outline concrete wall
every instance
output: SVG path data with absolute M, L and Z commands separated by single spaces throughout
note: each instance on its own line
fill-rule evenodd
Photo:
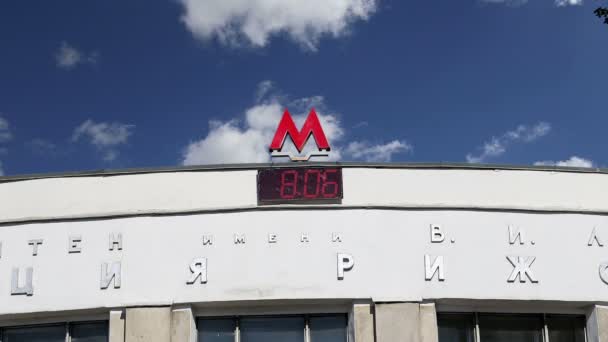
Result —
M 437 317 L 436 308 L 434 303 L 425 303 L 420 305 L 420 342 L 438 342 L 438 332 Z
M 125 318 L 126 312 L 123 310 L 113 310 L 110 312 L 109 325 L 109 342 L 125 342 Z
M 171 342 L 171 307 L 158 307 L 154 308 L 148 307 L 126 309 L 125 333 L 125 342 Z
M 434 303 L 375 303 L 363 301 L 354 301 L 348 313 L 348 342 L 438 342 L 438 332 L 436 308 Z M 175 305 L 163 307 L 140 307 L 111 310 L 109 314 L 110 342 L 130 342 L 139 341 L 162 342 L 197 342 L 196 316 L 189 306 Z M 587 342 L 608 342 L 608 307 L 597 305 L 589 308 L 587 315 Z M 242 307 L 233 303 L 229 305 L 231 313 L 220 314 L 231 316 L 241 313 L 245 316 L 250 315 L 276 315 L 275 310 L 283 306 L 272 306 L 269 312 L 260 307 L 254 311 L 250 311 L 251 307 L 244 303 Z M 340 311 L 317 303 L 315 308 L 301 309 L 285 304 L 284 314 L 301 314 L 317 312 L 329 312 L 334 313 Z M 23 325 L 62 322 L 58 316 L 51 320 L 39 318 L 45 316 L 37 316 L 37 319 L 21 319 L 8 325 Z M 544 312 L 536 305 L 536 310 L 526 311 L 538 313 Z M 206 308 L 204 313 L 208 314 L 216 309 Z M 65 320 L 78 321 L 77 317 Z M 0 327 L 7 322 L 0 321 Z M 475 306 L 471 304 L 469 310 Z M 512 312 L 525 312 L 516 310 Z M 347 310 L 347 306 L 341 308 Z
M 196 323 L 194 315 L 192 309 L 188 306 L 180 306 L 172 308 L 171 319 L 171 333 L 170 342 L 196 342 L 197 338 L 197 334 Z
M 436 308 L 434 303 L 375 303 L 356 302 L 352 305 L 349 315 L 349 342 L 438 342 L 438 332 Z M 123 310 L 113 310 L 110 314 L 110 342 L 141 341 L 162 342 L 196 342 L 197 336 L 195 317 L 192 310 L 189 306 L 172 306 L 174 307 L 130 308 Z M 587 336 L 589 342 L 608 342 L 608 306 L 594 306 L 589 309 L 587 316 Z
M 335 211 L 309 209 L 154 217 L 144 217 L 0 226 L 2 249 L 0 264 L 0 316 L 23 313 L 143 306 L 262 300 L 371 299 L 376 302 L 419 302 L 440 299 L 514 300 L 534 300 L 595 303 L 608 302 L 608 286 L 600 276 L 600 266 L 605 262 L 608 245 L 608 216 L 464 211 L 339 210 Z M 524 273 L 522 281 L 507 281 L 515 269 L 507 257 L 535 258 L 529 269 L 537 282 L 532 282 Z M 26 270 L 31 267 L 33 271 L 33 296 L 11 295 L 13 268 L 19 269 L 19 284 L 25 283 Z M 121 263 L 121 282 L 102 289 L 100 272 L 103 265 Z M 207 258 L 207 282 L 188 283 L 192 273 L 190 267 L 195 258 Z M 432 260 L 443 257 L 443 280 L 437 274 L 426 280 L 425 255 Z M 340 280 L 337 275 L 337 254 L 350 254 L 355 265 Z M 444 236 L 443 242 L 432 242 L 430 224 L 441 225 Z M 521 230 L 524 242 L 509 243 L 509 225 Z M 71 236 L 81 236 L 80 253 L 70 253 L 68 243 Z M 122 249 L 108 249 L 110 235 L 122 234 Z M 599 235 L 603 246 L 587 244 L 594 228 Z M 203 245 L 203 235 L 214 236 L 213 245 Z M 31 239 L 43 241 L 34 256 Z M 245 243 L 234 243 L 234 235 L 245 235 Z M 271 234 L 277 234 L 276 242 L 268 242 Z M 307 234 L 309 240 L 302 243 L 302 234 Z M 331 237 L 340 234 L 339 242 Z
M 434 304 L 405 303 L 374 303 L 354 302 L 349 315 L 349 342 L 438 342 L 436 314 Z M 195 316 L 190 306 L 174 306 L 172 307 L 148 307 L 128 308 L 124 310 L 113 310 L 110 314 L 110 342 L 197 342 L 197 334 Z
M 373 304 L 367 303 L 355 303 L 352 308 L 349 314 L 349 342 L 375 342 L 375 337 L 374 312 L 374 308 Z
M 150 307 L 128 308 L 124 310 L 113 310 L 110 313 L 109 324 L 109 342 L 196 342 L 197 333 L 195 319 L 189 306 L 176 306 L 174 307 Z
M 434 304 L 406 303 L 377 303 L 375 306 L 375 332 L 376 342 L 438 342 L 438 331 L 435 307 Z
M 250 209 L 258 207 L 256 192 L 256 170 L 251 170 L 231 171 L 174 172 L 118 175 L 110 177 L 97 176 L 46 178 L 2 183 L 0 179 L 0 223 L 47 219 L 102 217 L 121 215 L 170 214 L 219 210 Z M 459 208 L 519 210 L 568 211 L 598 213 L 608 213 L 608 202 L 604 201 L 604 195 L 608 190 L 608 174 L 545 171 L 434 169 L 391 169 L 345 168 L 343 172 L 345 199 L 339 207 L 351 207 L 372 206 L 402 208 Z
M 393 303 L 389 304 L 375 304 L 375 318 L 376 336 L 377 342 L 418 342 L 420 339 L 420 312 L 418 303 Z
M 129 308 L 110 314 L 111 341 L 133 341 L 148 339 L 145 321 L 154 322 L 155 340 L 188 341 L 195 337 L 192 311 L 186 305 L 210 302 L 334 299 L 376 301 L 377 305 L 355 304 L 349 317 L 352 323 L 351 338 L 367 342 L 397 340 L 435 342 L 437 338 L 434 306 L 415 304 L 440 299 L 559 301 L 579 306 L 608 302 L 608 275 L 604 248 L 608 248 L 608 201 L 604 201 L 608 186 L 608 174 L 517 170 L 431 169 L 377 169 L 356 167 L 343 169 L 345 198 L 341 204 L 299 207 L 279 206 L 261 209 L 256 201 L 256 170 L 151 173 L 105 176 L 43 178 L 0 183 L 0 321 L 24 314 L 90 309 Z M 508 257 L 536 258 L 530 269 L 538 281 L 506 281 L 514 268 Z M 32 297 L 13 292 L 12 275 L 16 267 L 22 276 L 29 267 L 34 269 Z M 121 262 L 121 286 L 100 287 L 100 265 Z M 588 330 L 604 342 L 605 308 L 598 306 L 590 313 Z M 208 281 L 188 284 L 191 262 L 196 258 L 208 259 Z M 425 277 L 424 256 L 444 258 L 445 279 Z M 337 253 L 352 255 L 355 263 L 342 280 L 336 277 Z M 123 249 L 108 250 L 108 235 L 121 233 Z M 441 242 L 431 241 L 430 225 L 440 225 L 445 238 Z M 68 243 L 73 236 L 82 237 L 79 252 L 70 252 Z M 510 243 L 509 226 L 522 231 L 524 239 Z M 234 234 L 246 235 L 246 244 L 234 244 Z M 31 240 L 43 240 L 35 256 L 32 252 Z M 214 236 L 214 245 L 203 245 L 203 235 Z M 277 234 L 278 241 L 270 243 L 267 236 Z M 331 237 L 336 233 L 342 237 L 338 242 Z M 304 233 L 311 241 L 301 242 Z M 594 230 L 599 238 L 590 239 Z
M 608 307 L 604 306 L 596 305 L 589 309 L 587 316 L 587 326 L 586 324 L 588 342 L 608 342 Z

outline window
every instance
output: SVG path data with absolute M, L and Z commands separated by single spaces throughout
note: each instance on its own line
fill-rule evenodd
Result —
M 42 326 L 24 327 L 3 329 L 2 338 L 2 342 L 65 342 L 65 336 L 66 330 L 63 325 L 55 325 L 51 326 Z
M 244 318 L 240 320 L 239 328 L 240 332 L 240 342 L 304 342 L 305 322 L 304 317 L 257 317 L 255 318 Z
M 257 316 L 233 318 L 202 318 L 197 320 L 198 342 L 233 342 L 237 341 L 244 342 L 346 342 L 347 319 L 345 315 L 312 315 L 308 316 L 301 315 L 297 316 Z
M 439 342 L 475 342 L 474 335 L 475 320 L 473 314 L 438 314 Z
M 204 319 L 198 321 L 198 341 L 223 342 L 234 342 L 236 334 L 236 319 Z
M 542 316 L 508 315 L 479 315 L 479 325 L 480 341 L 495 342 L 543 342 L 542 338 L 543 330 L 543 323 Z
M 107 322 L 91 322 L 89 323 L 76 323 L 70 324 L 70 334 L 71 342 L 107 342 L 109 339 L 108 335 L 109 333 L 109 327 Z
M 346 336 L 347 318 L 343 315 L 335 316 L 311 317 L 309 320 L 311 340 L 313 342 L 346 342 Z
M 108 322 L 90 322 L 88 323 L 67 323 L 47 325 L 26 326 L 16 327 L 0 328 L 0 341 L 5 342 L 66 342 L 69 338 L 73 342 L 108 342 Z
M 555 315 L 551 316 L 546 317 L 547 328 L 548 326 L 549 340 L 552 342 L 585 342 L 585 321 L 584 317 L 579 317 L 571 318 L 573 317 Z
M 566 315 L 523 315 L 501 314 L 468 314 L 438 313 L 439 342 L 585 342 L 585 317 Z

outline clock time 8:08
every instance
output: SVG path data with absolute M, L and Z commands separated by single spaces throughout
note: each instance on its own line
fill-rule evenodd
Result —
M 335 169 L 307 169 L 301 178 L 296 170 L 286 170 L 281 173 L 280 193 L 280 197 L 284 199 L 291 199 L 298 198 L 300 194 L 302 198 L 312 199 L 321 198 L 337 198 L 339 191 L 339 184 L 336 176 L 339 170 Z M 302 186 L 302 192 L 297 191 Z

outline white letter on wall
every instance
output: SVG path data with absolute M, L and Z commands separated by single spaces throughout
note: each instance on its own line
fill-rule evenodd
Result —
M 588 246 L 593 246 L 593 243 L 596 242 L 599 247 L 603 247 L 603 244 L 597 234 L 596 228 L 594 228 L 588 241 Z
M 80 253 L 81 249 L 80 244 L 82 240 L 82 238 L 79 234 L 74 236 L 70 236 L 69 238 L 68 251 L 70 253 Z
M 507 256 L 508 261 L 512 264 L 514 268 L 511 274 L 508 279 L 508 282 L 515 282 L 518 277 L 521 284 L 526 282 L 526 275 L 532 283 L 538 283 L 538 280 L 536 280 L 530 268 L 532 264 L 535 260 L 535 257 Z
M 112 281 L 114 281 L 114 288 L 120 288 L 121 284 L 121 262 L 113 262 L 110 268 L 108 263 L 103 263 L 101 266 L 101 272 L 100 289 L 107 289 Z
M 38 246 L 43 244 L 43 240 L 41 239 L 33 239 L 35 240 L 30 240 L 29 239 L 28 244 L 32 246 L 32 254 L 33 256 L 37 256 L 38 252 Z
M 521 246 L 525 243 L 523 230 L 519 229 L 515 230 L 514 232 L 511 226 L 508 227 L 509 235 L 509 242 L 512 246 L 519 238 L 519 242 Z
M 608 284 L 608 263 L 601 263 L 599 267 L 599 272 L 600 278 L 604 283 Z
M 109 236 L 109 250 L 112 251 L 116 248 L 114 247 L 117 246 L 118 250 L 122 250 L 122 235 L 123 234 L 119 233 L 116 235 L 113 233 L 112 232 Z
M 342 242 L 342 237 L 340 233 L 332 233 L 332 242 Z
M 200 283 L 203 284 L 207 283 L 207 258 L 198 258 L 193 260 L 189 267 L 190 268 L 191 276 L 187 282 L 188 285 L 194 284 L 200 277 Z
M 430 226 L 431 236 L 431 242 L 434 243 L 440 243 L 444 241 L 445 237 L 439 225 L 435 225 L 431 224 Z
M 203 235 L 203 245 L 213 245 L 213 235 Z
M 278 238 L 276 234 L 273 233 L 268 235 L 268 243 L 276 243 L 278 240 Z
M 242 235 L 234 234 L 234 244 L 245 244 L 246 241 L 245 236 L 246 235 Z
M 26 277 L 24 286 L 20 287 L 19 284 L 19 275 L 20 271 L 17 267 L 12 269 L 11 290 L 11 295 L 22 295 L 33 296 L 33 267 L 27 267 L 26 270 Z
M 431 263 L 431 256 L 426 254 L 424 258 L 425 266 L 425 281 L 431 281 L 436 273 L 438 274 L 438 281 L 445 281 L 444 268 L 444 262 L 443 256 L 437 256 L 434 262 Z
M 352 255 L 348 254 L 338 253 L 337 256 L 337 272 L 338 280 L 343 280 L 345 271 L 349 271 L 353 268 L 354 264 L 354 259 Z

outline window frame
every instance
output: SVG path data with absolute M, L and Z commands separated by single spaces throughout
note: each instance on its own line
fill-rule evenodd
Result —
M 586 316 L 584 315 L 562 314 L 544 313 L 543 315 L 544 333 L 546 335 L 546 339 L 544 341 L 550 342 L 549 334 L 548 323 L 547 317 L 569 317 L 575 319 L 582 319 L 583 323 L 583 330 L 584 342 L 588 342 L 588 338 L 586 320 Z
M 104 323 L 108 329 L 108 333 L 107 338 L 105 342 L 109 342 L 109 320 L 105 319 L 92 319 L 90 320 L 75 320 L 52 322 L 47 322 L 38 324 L 34 323 L 15 324 L 13 325 L 0 326 L 0 342 L 4 342 L 4 334 L 5 330 L 10 329 L 22 329 L 42 327 L 52 327 L 56 326 L 59 327 L 63 326 L 64 328 L 65 342 L 72 342 L 72 326 L 80 324 L 89 324 Z
M 340 312 L 326 313 L 298 314 L 293 313 L 287 314 L 263 314 L 241 315 L 229 315 L 207 316 L 197 316 L 195 321 L 196 325 L 197 337 L 199 330 L 199 322 L 203 320 L 233 320 L 235 323 L 234 338 L 234 342 L 241 342 L 240 324 L 240 320 L 244 318 L 304 318 L 304 342 L 311 342 L 310 323 L 310 318 L 319 317 L 343 317 L 346 324 L 344 328 L 345 335 L 346 335 L 348 341 L 349 321 L 348 313 Z
M 557 313 L 541 313 L 525 312 L 519 313 L 508 311 L 510 312 L 500 312 L 484 311 L 480 312 L 476 311 L 438 311 L 436 316 L 443 315 L 473 315 L 473 334 L 474 342 L 481 342 L 480 331 L 479 316 L 483 315 L 499 316 L 524 317 L 522 316 L 542 318 L 541 331 L 542 342 L 550 342 L 548 325 L 547 320 L 547 316 L 556 317 L 568 317 L 574 319 L 581 318 L 585 318 L 585 315 L 579 314 Z M 586 324 L 583 324 L 584 341 L 588 342 L 588 336 Z

